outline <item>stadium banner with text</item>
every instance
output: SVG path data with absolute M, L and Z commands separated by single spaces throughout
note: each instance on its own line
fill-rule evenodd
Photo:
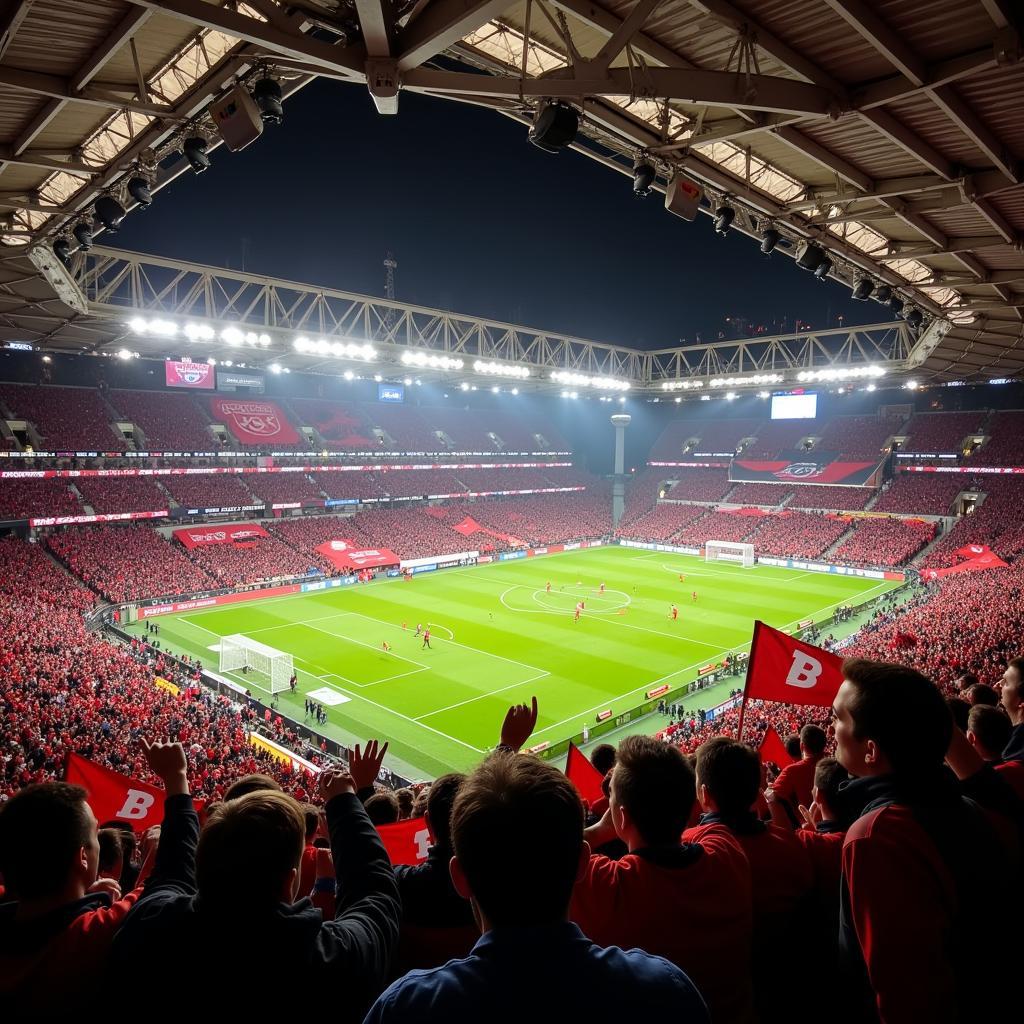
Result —
M 257 591 L 247 591 L 203 598 L 193 598 L 138 607 L 138 615 L 140 619 L 186 611 L 266 598 L 283 596 L 301 592 L 302 586 L 298 584 L 289 584 L 276 587 L 272 587 Z
M 896 468 L 901 472 L 930 473 L 986 474 L 991 475 L 1007 475 L 1024 474 L 1024 467 L 998 467 L 947 465 L 937 466 L 908 465 L 900 465 Z
M 168 517 L 169 513 L 167 509 L 141 512 L 110 513 L 87 515 L 33 517 L 29 519 L 30 526 L 54 526 L 74 524 L 110 522 L 151 519 Z
M 400 563 L 401 568 L 411 568 L 415 570 L 417 566 L 432 565 L 439 568 L 469 565 L 476 562 L 480 551 L 472 550 L 453 554 L 435 555 L 411 559 L 402 559 Z
M 392 551 L 386 548 L 372 549 L 362 549 L 353 540 L 340 539 L 327 542 L 316 547 L 315 551 L 332 563 L 338 569 L 352 569 L 356 570 L 401 564 L 401 558 Z
M 222 544 L 235 544 L 241 541 L 250 541 L 254 538 L 269 536 L 266 530 L 257 525 L 239 525 L 235 526 L 183 528 L 173 531 L 173 535 L 187 550 L 202 546 Z
M 289 765 L 293 771 L 297 772 L 301 771 L 314 776 L 320 774 L 321 768 L 284 747 L 269 738 L 254 732 L 249 737 L 251 745 L 265 752 L 281 763 Z
M 843 659 L 823 649 L 797 639 L 760 621 L 755 621 L 754 630 L 743 698 L 812 706 L 830 707 L 843 681 L 842 665 Z
M 241 372 L 232 370 L 218 369 L 217 374 L 217 389 L 233 391 L 240 387 L 251 388 L 262 390 L 265 386 L 265 375 L 261 372 Z
M 780 558 L 765 556 L 757 556 L 757 563 L 762 564 L 811 572 L 816 572 L 881 580 L 902 581 L 906 580 L 906 573 L 892 570 L 870 569 L 825 563 L 809 562 L 801 560 Z
M 677 546 L 657 543 L 640 541 L 625 539 L 620 539 L 618 542 L 620 546 L 658 552 L 697 555 L 701 554 L 701 549 L 694 547 Z
M 137 780 L 97 764 L 72 752 L 68 756 L 65 773 L 65 781 L 83 787 L 87 793 L 87 801 L 98 822 L 119 821 L 129 824 L 135 832 L 143 831 L 162 822 L 165 796 L 164 789 Z M 203 801 L 194 800 L 197 811 L 202 811 Z
M 299 441 L 299 436 L 279 406 L 274 402 L 263 400 L 212 398 L 210 403 L 213 416 L 221 422 L 242 442 L 254 444 L 277 443 L 293 444 Z
M 792 484 L 839 484 L 859 486 L 866 486 L 880 467 L 880 460 L 865 462 L 838 461 L 838 453 L 826 452 L 792 452 L 775 459 L 735 459 L 730 463 L 729 480 L 736 482 L 782 482 Z
M 346 586 L 353 585 L 358 581 L 356 575 L 348 575 L 342 577 L 302 584 L 299 586 L 302 593 L 314 592 Z
M 165 363 L 165 384 L 170 387 L 209 390 L 215 390 L 215 367 L 207 363 L 198 363 L 190 360 L 178 361 L 167 359 Z
M 47 451 L 41 450 L 19 451 L 0 449 L 0 459 L 39 459 L 94 458 L 101 457 L 132 460 L 169 457 L 232 458 L 266 455 L 265 451 L 232 450 L 209 451 L 97 451 Z M 493 456 L 494 452 L 465 450 L 423 451 L 396 450 L 383 453 L 378 449 L 345 451 L 345 457 L 355 457 L 380 459 L 385 455 L 390 458 L 461 458 L 472 457 L 485 458 Z M 339 458 L 339 452 L 328 449 L 314 452 L 289 450 L 269 452 L 273 456 L 285 458 L 334 459 Z M 575 453 L 568 451 L 508 451 L 503 453 L 506 457 L 513 458 L 521 457 L 536 458 L 569 457 Z
M 674 468 L 678 467 L 695 468 L 724 468 L 728 466 L 728 461 L 657 461 L 649 460 L 646 464 L 652 467 L 670 467 Z M 729 453 L 728 458 L 732 459 L 733 453 Z

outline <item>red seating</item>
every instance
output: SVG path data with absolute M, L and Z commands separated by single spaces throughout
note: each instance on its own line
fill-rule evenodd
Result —
M 124 451 L 127 446 L 124 438 L 111 424 L 110 413 L 97 390 L 88 388 L 40 386 L 9 384 L 0 387 L 0 400 L 14 413 L 15 418 L 28 420 L 35 425 L 44 442 L 44 450 L 57 451 Z
M 813 558 L 821 557 L 850 527 L 847 521 L 827 515 L 798 512 L 787 512 L 762 518 L 756 532 L 751 538 L 757 553 L 780 557 Z
M 907 429 L 908 439 L 901 450 L 908 453 L 935 454 L 957 454 L 962 451 L 964 438 L 969 434 L 978 431 L 985 418 L 985 411 L 938 413 L 919 413 L 914 416 Z
M 314 482 L 309 476 L 300 472 L 277 472 L 260 474 L 245 474 L 246 485 L 258 500 L 269 504 L 276 503 L 311 502 L 322 501 L 323 497 L 318 482 Z
M 684 545 L 702 546 L 709 540 L 740 542 L 748 540 L 758 525 L 761 517 L 744 515 L 739 513 L 714 511 L 686 527 L 677 535 L 676 541 Z
M 669 490 L 666 496 L 674 500 L 716 502 L 724 499 L 732 485 L 729 479 L 728 469 L 697 469 L 661 470 L 662 474 L 679 474 L 678 482 Z
M 869 488 L 841 486 L 809 485 L 796 486 L 792 495 L 785 504 L 790 508 L 799 508 L 833 510 L 861 510 L 867 507 L 876 492 Z
M 169 509 L 169 497 L 150 477 L 78 477 L 74 482 L 86 503 L 97 513 L 143 512 Z
M 83 514 L 84 510 L 70 487 L 70 480 L 57 478 L 39 479 L 2 478 L 0 482 L 0 519 L 15 519 L 39 516 Z
M 852 535 L 841 544 L 835 553 L 836 560 L 844 564 L 893 567 L 905 564 L 934 538 L 936 525 L 924 521 L 892 518 L 870 518 L 854 522 Z
M 742 504 L 774 507 L 783 504 L 792 489 L 790 485 L 755 482 L 739 483 L 735 488 L 728 493 L 726 500 L 732 504 Z
M 882 417 L 875 415 L 834 416 L 827 421 L 816 446 L 817 450 L 839 453 L 841 461 L 868 461 L 879 460 L 885 455 L 881 447 L 899 430 L 901 420 L 897 417 Z
M 872 511 L 938 515 L 951 515 L 952 503 L 958 493 L 968 485 L 968 481 L 961 474 L 919 473 L 901 473 L 884 489 Z
M 224 474 L 192 474 L 164 476 L 160 478 L 162 484 L 179 504 L 188 508 L 234 507 L 259 504 L 257 500 L 246 487 L 243 482 L 252 478 L 251 474 L 240 476 Z
M 110 394 L 111 404 L 128 420 L 140 428 L 145 436 L 145 444 L 136 444 L 141 450 L 158 451 L 216 451 L 222 446 L 213 439 L 208 423 L 190 394 L 152 391 L 113 390 Z
M 797 450 L 798 442 L 803 438 L 820 434 L 823 428 L 821 421 L 809 419 L 779 420 L 766 422 L 758 429 L 756 440 L 742 453 L 744 458 L 772 458 L 784 452 L 791 452 Z
M 986 466 L 1024 466 L 1024 411 L 1004 411 L 993 414 L 988 429 L 991 435 L 990 439 L 982 448 L 972 455 L 970 462 Z
M 618 536 L 629 539 L 658 542 L 666 542 L 672 540 L 682 529 L 708 513 L 706 507 L 669 502 L 663 502 L 628 523 L 623 522 L 616 532 Z

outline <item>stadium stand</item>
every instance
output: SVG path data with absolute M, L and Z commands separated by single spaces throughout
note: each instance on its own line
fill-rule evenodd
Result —
M 984 446 L 973 455 L 971 461 L 984 466 L 1024 466 L 1024 412 L 1018 410 L 993 413 L 988 428 L 991 436 Z
M 290 398 L 288 404 L 293 413 L 293 420 L 303 426 L 310 426 L 318 432 L 329 450 L 372 450 L 380 447 L 360 404 L 356 403 L 330 401 L 321 399 Z
M 161 482 L 177 503 L 188 508 L 208 508 L 253 505 L 259 503 L 242 481 L 251 479 L 252 474 L 241 476 L 225 474 L 196 474 L 192 475 L 173 475 L 160 477 Z
M 489 436 L 490 426 L 487 417 L 472 410 L 434 407 L 422 409 L 425 418 L 433 431 L 441 431 L 448 439 L 447 447 L 451 450 L 489 452 L 498 450 L 498 446 L 494 439 Z
M 458 470 L 454 473 L 468 491 L 476 493 L 490 491 L 515 490 L 539 490 L 561 486 L 579 486 L 580 474 L 569 474 L 558 480 L 559 470 L 525 469 L 496 470 Z
M 766 459 L 775 457 L 781 454 L 798 450 L 798 442 L 803 438 L 819 435 L 824 427 L 817 419 L 767 421 L 758 428 L 756 438 L 743 453 L 743 458 Z
M 326 472 L 313 474 L 313 478 L 331 499 L 377 499 L 384 495 L 379 481 L 382 474 L 366 471 L 351 471 L 349 472 Z
M 901 450 L 907 453 L 938 454 L 956 454 L 963 450 L 963 441 L 967 435 L 978 431 L 985 418 L 985 411 L 971 411 L 950 413 L 917 413 L 912 419 L 907 429 L 908 438 Z
M 741 504 L 767 506 L 775 507 L 784 504 L 791 491 L 791 486 L 783 484 L 778 484 L 754 482 L 739 483 L 728 494 L 727 501 L 732 504 Z
M 649 460 L 675 460 L 697 452 L 734 453 L 743 439 L 756 435 L 762 421 L 754 419 L 713 420 L 708 419 L 685 418 L 670 420 L 652 447 Z M 695 442 L 687 446 L 690 441 Z
M 822 451 L 838 453 L 842 461 L 869 461 L 884 457 L 883 445 L 898 432 L 901 422 L 898 417 L 885 417 L 874 415 L 832 416 L 825 424 L 815 448 Z
M 139 427 L 144 434 L 145 446 L 137 442 L 138 449 L 154 451 L 214 451 L 220 448 L 220 443 L 215 441 L 208 424 L 191 395 L 152 391 L 111 390 L 110 402 L 124 418 Z
M 651 510 L 659 498 L 659 493 L 669 474 L 667 470 L 653 467 L 649 467 L 632 477 L 627 486 L 625 495 L 623 515 L 620 524 L 620 528 L 630 524 Z
M 215 586 L 213 579 L 185 557 L 181 550 L 147 527 L 132 525 L 114 527 L 104 526 L 63 529 L 48 536 L 46 542 L 52 552 L 78 576 L 101 595 L 114 602 L 133 601 L 148 597 L 167 596 L 211 589 Z
M 462 478 L 462 470 L 459 475 L 443 470 L 402 470 L 393 472 L 378 472 L 374 474 L 377 486 L 385 497 L 420 497 L 431 495 L 461 494 L 470 489 Z
M 314 482 L 307 474 L 298 472 L 278 472 L 280 473 L 246 474 L 246 486 L 258 500 L 270 503 L 314 502 L 323 500 L 323 495 L 318 485 L 319 477 L 324 474 L 318 474 L 318 481 Z
M 971 483 L 966 477 L 959 474 L 917 473 L 900 473 L 882 491 L 872 510 L 880 512 L 937 515 L 951 515 L 953 501 L 961 490 L 970 489 Z
M 519 496 L 501 499 L 485 499 L 467 507 L 467 511 L 481 524 L 499 532 L 508 533 L 529 544 L 548 544 L 566 540 L 592 539 L 611 534 L 610 498 L 605 488 L 595 488 L 589 491 L 552 495 Z
M 199 546 L 183 552 L 188 559 L 215 581 L 218 587 L 239 587 L 278 577 L 303 576 L 318 565 L 274 536 L 256 538 L 243 544 L 212 544 Z
M 724 499 L 733 485 L 729 480 L 728 469 L 691 469 L 685 468 L 678 470 L 661 470 L 663 474 L 669 472 L 674 476 L 678 474 L 678 480 L 665 496 L 674 500 L 710 502 L 716 502 Z
M 935 537 L 936 525 L 924 521 L 893 518 L 875 519 L 871 518 L 854 522 L 852 535 L 841 543 L 835 553 L 836 560 L 842 563 L 855 565 L 897 567 L 906 563 Z
M 1024 481 L 1016 477 L 988 476 L 983 483 L 985 500 L 969 515 L 958 520 L 950 531 L 930 550 L 922 563 L 922 567 L 937 568 L 954 564 L 962 559 L 954 555 L 955 551 L 969 544 L 988 544 L 1001 558 L 1010 559 L 1024 553 L 1024 522 L 1021 517 L 1021 510 L 1024 506 Z
M 75 479 L 75 484 L 85 503 L 98 513 L 140 512 L 167 509 L 169 504 L 168 496 L 153 479 L 146 477 L 80 477 Z
M 109 410 L 103 401 L 98 390 L 78 387 L 60 387 L 5 384 L 0 387 L 0 400 L 13 414 L 15 418 L 27 420 L 34 424 L 45 445 L 43 450 L 58 451 L 96 450 L 101 451 L 123 451 L 128 447 L 125 439 L 112 425 Z
M 523 416 L 500 410 L 491 410 L 486 413 L 486 424 L 490 431 L 498 437 L 501 443 L 501 451 L 537 452 L 550 451 L 570 451 L 571 447 L 551 420 L 541 414 L 530 416 L 528 422 Z
M 4 478 L 0 480 L 0 519 L 15 519 L 35 516 L 72 515 L 82 514 L 84 511 L 68 480 L 56 478 L 42 479 Z
M 679 532 L 676 538 L 680 544 L 687 545 L 702 546 L 709 540 L 740 542 L 748 539 L 758 525 L 760 517 L 745 515 L 735 512 L 713 511 L 692 523 Z
M 763 518 L 756 532 L 750 539 L 758 553 L 781 557 L 818 558 L 842 537 L 849 528 L 849 523 L 845 520 L 819 513 L 807 513 L 794 511 Z
M 661 503 L 627 523 L 623 519 L 616 532 L 618 536 L 629 539 L 660 542 L 666 542 L 674 538 L 682 529 L 709 513 L 706 507 L 677 503 Z
M 385 439 L 385 443 L 380 447 L 393 451 L 411 451 L 432 452 L 444 449 L 418 407 L 381 403 L 373 406 L 365 406 L 366 412 L 373 426 L 384 431 L 390 440 Z
M 839 486 L 817 485 L 808 484 L 795 487 L 794 492 L 785 504 L 790 508 L 836 510 L 863 510 L 868 506 L 877 492 L 868 488 Z

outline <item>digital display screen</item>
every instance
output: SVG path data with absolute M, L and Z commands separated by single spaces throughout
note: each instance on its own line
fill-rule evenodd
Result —
M 816 417 L 817 394 L 812 392 L 800 394 L 778 394 L 772 396 L 771 405 L 771 420 L 802 419 L 812 419 Z
M 378 401 L 385 402 L 395 402 L 400 403 L 404 401 L 404 387 L 400 385 L 386 384 L 380 383 L 378 386 Z

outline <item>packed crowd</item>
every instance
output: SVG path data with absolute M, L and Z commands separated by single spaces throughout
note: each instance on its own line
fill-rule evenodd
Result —
M 14 384 L 0 385 L 0 402 L 7 407 L 16 419 L 24 419 L 34 424 L 44 443 L 42 450 L 59 451 L 95 450 L 100 451 L 124 451 L 127 446 L 124 437 L 112 427 L 110 412 L 97 390 L 77 387 L 57 387 Z
M 1024 411 L 1004 411 L 994 413 L 988 425 L 990 438 L 981 449 L 973 455 L 972 462 L 986 466 L 1024 466 Z
M 902 424 L 899 418 L 874 415 L 834 416 L 826 421 L 815 448 L 820 451 L 837 453 L 842 461 L 873 461 L 882 459 L 884 446 L 897 432 Z
M 314 502 L 323 501 L 319 477 L 315 482 L 307 474 L 300 472 L 253 473 L 246 475 L 246 485 L 258 501 L 270 504 L 279 503 Z
M 183 552 L 188 559 L 214 581 L 217 587 L 232 587 L 245 586 L 267 579 L 305 575 L 312 568 L 319 568 L 315 560 L 298 552 L 271 534 L 238 544 L 229 543 L 202 545 Z
M 873 489 L 865 487 L 818 485 L 808 484 L 795 487 L 794 492 L 785 505 L 790 508 L 834 510 L 862 510 L 866 508 L 876 493 Z
M 657 542 L 666 542 L 676 537 L 682 529 L 705 516 L 708 510 L 703 506 L 672 503 L 656 504 L 652 509 L 627 524 L 624 518 L 616 531 L 617 536 L 628 539 Z
M 962 452 L 967 435 L 978 432 L 986 417 L 984 409 L 964 412 L 916 413 L 906 429 L 908 438 L 901 450 L 910 453 L 956 454 Z
M 711 468 L 709 469 L 670 469 L 662 470 L 663 476 L 679 477 L 666 493 L 666 497 L 673 500 L 705 502 L 714 502 L 724 499 L 732 486 L 727 468 Z
M 883 488 L 872 510 L 882 512 L 947 516 L 951 514 L 953 502 L 959 492 L 972 487 L 972 481 L 959 474 L 923 473 L 900 473 Z
M 762 518 L 752 541 L 758 554 L 780 557 L 819 558 L 849 530 L 849 522 L 823 513 L 807 513 L 794 511 Z
M 0 519 L 28 518 L 35 516 L 68 515 L 81 515 L 84 511 L 68 480 L 56 478 L 43 479 L 1 478 L 0 483 Z
M 83 476 L 75 479 L 75 486 L 82 496 L 83 501 L 97 513 L 139 512 L 165 510 L 169 507 L 169 495 L 150 477 L 89 477 Z
M 738 542 L 745 542 L 758 526 L 763 516 L 753 516 L 732 512 L 714 510 L 695 520 L 678 532 L 675 539 L 682 545 L 701 546 L 711 540 Z
M 220 450 L 220 442 L 215 442 L 208 423 L 191 395 L 154 391 L 111 390 L 110 400 L 116 411 L 142 431 L 143 438 L 136 438 L 137 448 L 149 451 L 193 451 L 204 452 Z
M 923 568 L 944 567 L 962 559 L 954 553 L 967 544 L 990 545 L 995 552 L 1006 560 L 1024 553 L 1024 521 L 1020 512 L 1024 506 L 1024 480 L 1015 476 L 989 476 L 984 477 L 985 498 L 969 515 L 963 516 L 920 563 Z
M 729 492 L 725 500 L 731 504 L 738 504 L 775 507 L 783 505 L 793 489 L 790 485 L 781 484 L 754 482 L 739 483 Z
M 858 566 L 876 566 L 897 567 L 905 564 L 935 538 L 936 528 L 934 523 L 917 520 L 890 518 L 869 518 L 853 521 L 853 533 L 834 551 L 837 562 Z
M 236 507 L 257 504 L 258 502 L 243 482 L 251 477 L 249 473 L 242 476 L 223 474 L 191 474 L 183 475 L 164 476 L 160 478 L 162 484 L 177 503 L 187 508 L 195 507 L 202 508 Z

